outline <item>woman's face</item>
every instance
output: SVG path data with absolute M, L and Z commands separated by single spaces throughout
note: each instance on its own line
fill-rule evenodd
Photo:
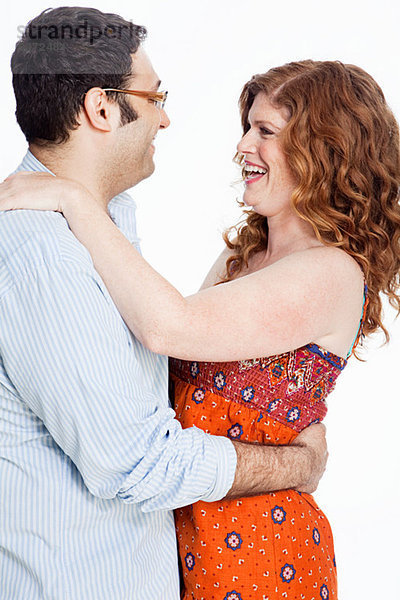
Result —
M 266 94 L 260 92 L 255 98 L 249 112 L 248 119 L 250 128 L 240 141 L 237 147 L 238 151 L 244 155 L 243 175 L 246 188 L 244 193 L 243 200 L 246 205 L 253 208 L 259 214 L 269 217 L 291 210 L 291 195 L 297 183 L 288 165 L 286 157 L 282 150 L 279 135 L 287 123 L 286 109 L 277 109 L 272 106 Z

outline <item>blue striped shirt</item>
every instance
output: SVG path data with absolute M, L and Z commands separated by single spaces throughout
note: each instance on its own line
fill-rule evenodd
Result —
M 74 238 L 62 214 L 44 211 L 0 211 L 0 600 L 175 600 L 179 599 L 176 545 L 172 509 L 200 500 L 212 501 L 222 499 L 232 484 L 236 462 L 234 447 L 227 438 L 211 436 L 196 428 L 182 430 L 167 399 L 167 360 L 146 350 L 127 329 L 93 264 L 88 251 Z M 112 200 L 108 208 L 116 224 L 132 243 L 137 244 L 134 202 L 125 192 Z M 48 171 L 29 150 L 18 170 Z

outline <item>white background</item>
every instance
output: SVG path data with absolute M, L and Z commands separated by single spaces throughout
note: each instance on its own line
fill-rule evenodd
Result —
M 156 141 L 156 174 L 133 191 L 138 205 L 139 232 L 144 253 L 153 265 L 185 294 L 194 293 L 222 246 L 221 231 L 240 216 L 235 201 L 241 189 L 230 186 L 239 173 L 231 161 L 240 133 L 237 101 L 242 85 L 254 74 L 291 60 L 307 59 L 337 59 L 362 66 L 377 79 L 398 119 L 400 115 L 399 35 L 400 5 L 395 0 L 318 2 L 312 0 L 279 2 L 223 0 L 202 0 L 195 3 L 181 0 L 153 0 L 139 3 L 123 0 L 92 2 L 70 2 L 63 0 L 60 4 L 94 6 L 106 12 L 117 12 L 129 20 L 147 26 L 149 35 L 145 46 L 163 83 L 161 87 L 170 91 L 167 108 L 172 124 L 168 130 L 160 133 Z M 399 517 L 400 503 L 398 431 L 400 414 L 398 381 L 400 349 L 400 319 L 393 324 L 394 312 L 385 305 L 385 321 L 392 334 L 391 344 L 379 349 L 382 338 L 371 340 L 365 353 L 366 364 L 351 359 L 329 401 L 328 427 L 330 455 L 328 469 L 315 497 L 331 521 L 335 536 L 341 600 L 373 600 L 398 596 L 400 587 Z M 25 151 L 25 141 L 15 121 L 9 62 L 18 35 L 17 28 L 48 6 L 47 2 L 25 0 L 3 8 L 0 70 L 2 85 L 0 120 L 2 136 L 0 178 L 4 177 L 16 167 Z

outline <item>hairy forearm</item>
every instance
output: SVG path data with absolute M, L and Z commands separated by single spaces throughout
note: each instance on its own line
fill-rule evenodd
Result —
M 306 484 L 310 479 L 313 466 L 313 454 L 310 448 L 301 445 L 283 446 L 262 445 L 233 442 L 237 453 L 237 465 L 234 482 L 226 498 L 232 498 L 262 494 L 275 491 L 293 488 L 297 489 L 306 488 Z

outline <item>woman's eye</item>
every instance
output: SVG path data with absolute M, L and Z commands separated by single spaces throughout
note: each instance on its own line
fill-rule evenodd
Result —
M 267 129 L 268 128 L 260 127 L 260 131 L 262 135 L 273 135 L 273 132 Z

